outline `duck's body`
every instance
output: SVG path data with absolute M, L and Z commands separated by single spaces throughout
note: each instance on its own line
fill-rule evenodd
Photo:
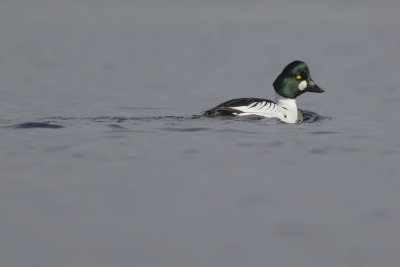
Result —
M 306 92 L 317 92 L 321 93 L 325 91 L 314 83 L 311 78 L 307 65 L 303 62 L 299 61 L 294 61 L 285 67 L 281 74 L 277 78 L 273 84 L 276 95 L 276 102 L 267 99 L 255 98 L 242 98 L 230 100 L 202 113 L 201 116 L 207 117 L 228 116 L 257 116 L 269 118 L 277 118 L 286 123 L 296 123 L 302 121 L 303 117 L 303 112 L 297 108 L 296 97 Z
M 282 97 L 278 95 L 276 97 L 276 102 L 268 99 L 254 98 L 242 98 L 230 100 L 219 105 L 203 113 L 202 116 L 208 117 L 227 116 L 256 116 L 270 118 L 277 118 L 285 122 L 290 123 L 294 123 L 298 122 L 302 120 L 302 112 L 299 108 L 298 110 L 295 100 L 287 98 Z

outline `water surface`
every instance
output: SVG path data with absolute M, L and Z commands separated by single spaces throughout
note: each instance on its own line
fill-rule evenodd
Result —
M 399 3 L 389 0 L 378 3 L 367 1 L 336 2 L 332 1 L 307 1 L 303 3 L 250 1 L 105 1 L 3 1 L 0 5 L 0 197 L 0 266 L 144 266 L 220 266 L 398 266 L 400 245 L 399 114 L 400 54 Z M 229 99 L 243 97 L 273 98 L 272 83 L 285 65 L 296 59 L 307 61 L 314 81 L 327 91 L 322 94 L 304 94 L 297 99 L 300 108 L 318 113 L 322 119 L 290 126 L 273 119 L 257 120 L 192 118 L 203 111 Z

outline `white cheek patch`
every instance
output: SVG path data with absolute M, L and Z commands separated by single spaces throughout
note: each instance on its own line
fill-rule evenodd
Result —
M 300 82 L 298 86 L 299 90 L 303 91 L 306 87 L 307 88 L 308 85 L 306 81 L 304 80 L 301 82 Z

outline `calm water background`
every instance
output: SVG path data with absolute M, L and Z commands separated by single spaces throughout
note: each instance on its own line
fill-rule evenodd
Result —
M 26 266 L 95 266 L 169 266 L 174 267 L 199 266 L 253 266 L 400 266 L 400 118 L 398 109 L 400 102 L 400 1 L 393 1 L 187 1 L 86 1 L 2 0 L 0 8 L 0 266 Z M 323 94 L 305 94 L 298 101 L 300 108 L 316 112 L 327 118 L 311 123 L 288 125 L 273 120 L 247 121 L 190 118 L 195 114 L 231 98 L 242 97 L 273 97 L 272 82 L 285 65 L 296 58 L 308 62 L 314 80 L 327 91 Z

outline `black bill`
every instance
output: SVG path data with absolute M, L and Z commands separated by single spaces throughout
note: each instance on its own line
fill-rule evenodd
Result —
M 324 92 L 324 89 L 323 89 L 316 84 L 315 83 L 311 78 L 307 81 L 307 83 L 308 85 L 306 89 L 307 92 L 311 92 L 322 93 Z

